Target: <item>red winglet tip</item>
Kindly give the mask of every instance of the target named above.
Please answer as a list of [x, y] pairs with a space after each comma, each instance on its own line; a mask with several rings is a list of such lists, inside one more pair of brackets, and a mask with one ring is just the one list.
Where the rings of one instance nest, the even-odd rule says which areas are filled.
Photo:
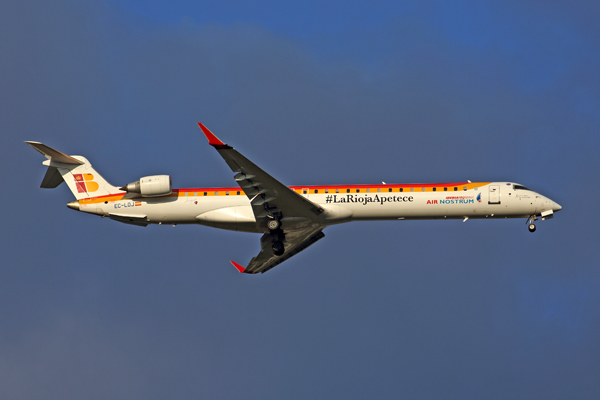
[[243, 267], [237, 263], [233, 261], [230, 261], [237, 270], [241, 273], [243, 273], [245, 271], [245, 267]]
[[224, 145], [224, 143], [213, 134], [209, 129], [205, 127], [202, 123], [198, 122], [199, 127], [200, 127], [207, 138], [209, 142], [210, 145]]

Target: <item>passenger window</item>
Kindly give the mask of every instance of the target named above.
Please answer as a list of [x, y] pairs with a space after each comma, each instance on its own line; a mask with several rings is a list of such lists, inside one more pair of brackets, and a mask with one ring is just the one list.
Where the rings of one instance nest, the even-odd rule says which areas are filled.
[[410, 191], [411, 189], [411, 192], [414, 192], [414, 187], [411, 187]]
[[360, 189], [356, 189], [356, 193], [360, 193]]
[[444, 191], [447, 191], [447, 187], [444, 187]]
[[237, 195], [240, 195], [240, 191], [237, 191]]
[[325, 192], [326, 194], [329, 193], [328, 189], [325, 189]]
[[346, 192], [349, 193], [350, 193], [350, 189], [347, 189]]
[[226, 191], [226, 195], [229, 195], [229, 191]]
[[184, 195], [186, 198], [188, 196], [188, 192], [185, 192]]
[[433, 191], [436, 191], [436, 187], [433, 187]]
[[369, 187], [368, 189], [367, 187], [366, 192], [369, 193], [370, 191]]
[[454, 191], [457, 191], [457, 187], [454, 187]]
[[389, 187], [388, 192], [392, 192], [392, 188], [390, 188]]
[[318, 192], [318, 190], [315, 189], [314, 192], [316, 195]]
[[336, 193], [339, 193], [339, 189], [336, 189]]
[[463, 190], [464, 188], [464, 191], [467, 191], [467, 186], [464, 186]]
[[398, 191], [403, 192], [403, 188], [402, 187], [398, 189], [400, 190]]
[[425, 192], [425, 187], [422, 187], [422, 192]]
[[478, 190], [478, 187], [476, 186], [475, 185], [474, 190]]
[[307, 194], [307, 190], [303, 190], [303, 194]]
[[215, 196], [218, 196], [218, 192], [215, 192]]
[[381, 188], [378, 188], [378, 192], [381, 192]]
[[207, 192], [204, 192], [203, 195], [206, 196], [207, 196]]

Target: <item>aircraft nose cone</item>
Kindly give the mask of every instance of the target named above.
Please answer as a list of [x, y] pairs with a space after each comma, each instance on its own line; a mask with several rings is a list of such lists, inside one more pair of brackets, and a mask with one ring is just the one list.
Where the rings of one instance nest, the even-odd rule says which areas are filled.
[[552, 203], [554, 203], [552, 209], [553, 207], [553, 211], [560, 211], [562, 208], [562, 206], [555, 202]]

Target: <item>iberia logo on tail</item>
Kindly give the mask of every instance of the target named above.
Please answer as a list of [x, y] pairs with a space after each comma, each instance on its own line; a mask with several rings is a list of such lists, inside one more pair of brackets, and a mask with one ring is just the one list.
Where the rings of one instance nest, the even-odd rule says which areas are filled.
[[73, 174], [75, 181], [78, 193], [88, 193], [97, 191], [99, 188], [99, 184], [93, 181], [94, 177], [92, 174]]

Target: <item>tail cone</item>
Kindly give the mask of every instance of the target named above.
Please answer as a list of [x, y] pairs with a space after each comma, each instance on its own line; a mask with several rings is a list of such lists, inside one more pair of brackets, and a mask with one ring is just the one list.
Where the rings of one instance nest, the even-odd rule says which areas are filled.
[[80, 211], [80, 206], [79, 201], [75, 200], [76, 201], [72, 201], [68, 203], [67, 202], [67, 207], [68, 207], [75, 210]]

